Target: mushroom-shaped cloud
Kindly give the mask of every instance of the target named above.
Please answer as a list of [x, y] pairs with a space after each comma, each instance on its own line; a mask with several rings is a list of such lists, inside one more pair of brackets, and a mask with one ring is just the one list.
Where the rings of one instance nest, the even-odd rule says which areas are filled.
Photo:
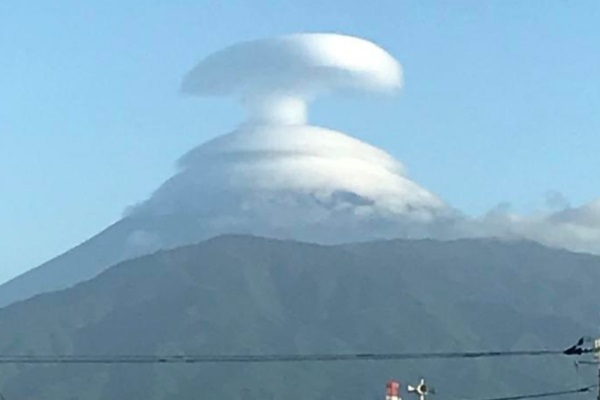
[[262, 124], [302, 124], [306, 122], [306, 103], [319, 95], [338, 89], [385, 92], [392, 92], [400, 88], [402, 83], [402, 70], [400, 64], [382, 48], [366, 40], [350, 36], [335, 34], [293, 34], [276, 38], [245, 42], [231, 46], [206, 58], [187, 74], [181, 87], [184, 94], [207, 96], [238, 96], [249, 111], [250, 122]]
[[[131, 212], [133, 217], [163, 218], [191, 222], [197, 234], [192, 240], [223, 233], [247, 233], [328, 243], [371, 239], [379, 237], [430, 237], [451, 228], [457, 219], [457, 213], [436, 196], [409, 179], [400, 163], [384, 151], [339, 132], [305, 124], [306, 103], [321, 94], [340, 89], [379, 92], [395, 92], [402, 84], [402, 71], [398, 62], [380, 47], [366, 40], [337, 34], [299, 34], [233, 45], [206, 58], [184, 78], [182, 88], [185, 93], [204, 96], [238, 96], [250, 110], [250, 123], [199, 146], [182, 159], [180, 171], [166, 182], [146, 201]], [[155, 232], [160, 238], [165, 232]]]

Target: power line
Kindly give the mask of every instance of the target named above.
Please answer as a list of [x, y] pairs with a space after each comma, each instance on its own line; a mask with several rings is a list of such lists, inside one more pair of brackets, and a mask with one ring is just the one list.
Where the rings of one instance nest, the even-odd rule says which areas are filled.
[[506, 397], [501, 397], [482, 399], [475, 399], [478, 400], [517, 400], [539, 398], [557, 396], [589, 392], [593, 389], [598, 387], [598, 385], [591, 385], [575, 389], [560, 391], [531, 394], [518, 395]]
[[[168, 363], [172, 364], [193, 363], [282, 363], [376, 361], [447, 359], [467, 359], [500, 357], [547, 356], [565, 355], [565, 350], [526, 350], [524, 351], [498, 351], [476, 352], [428, 352], [406, 353], [349, 353], [327, 354], [286, 354], [264, 355], [111, 355], [106, 356], [98, 355], [43, 355], [39, 356], [17, 355], [0, 355], [0, 364], [149, 364]], [[590, 352], [584, 348], [581, 353], [567, 353], [567, 355], [577, 355]]]

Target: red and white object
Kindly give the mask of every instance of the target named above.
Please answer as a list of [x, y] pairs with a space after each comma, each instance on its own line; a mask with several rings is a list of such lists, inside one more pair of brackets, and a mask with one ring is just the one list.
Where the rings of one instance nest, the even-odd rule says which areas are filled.
[[391, 380], [387, 382], [386, 387], [386, 400], [401, 400], [400, 393], [400, 383], [394, 380]]

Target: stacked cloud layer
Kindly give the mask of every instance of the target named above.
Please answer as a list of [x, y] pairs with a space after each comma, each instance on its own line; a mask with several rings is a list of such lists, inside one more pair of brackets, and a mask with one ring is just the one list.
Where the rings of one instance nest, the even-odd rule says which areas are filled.
[[337, 242], [399, 236], [408, 237], [436, 237], [457, 219], [457, 214], [435, 196], [406, 177], [402, 165], [385, 152], [339, 132], [307, 125], [307, 103], [316, 96], [335, 90], [390, 92], [398, 90], [402, 82], [402, 69], [398, 62], [381, 48], [368, 41], [348, 36], [329, 34], [303, 34], [238, 44], [208, 57], [186, 76], [182, 86], [185, 93], [203, 96], [226, 95], [238, 97], [248, 110], [249, 118], [236, 132], [216, 138], [192, 151], [182, 159], [180, 172], [166, 183], [144, 204], [137, 208], [136, 214], [164, 215], [185, 213], [195, 218], [213, 234], [237, 232], [327, 242]]
[[181, 161], [181, 171], [168, 181], [145, 203], [136, 210], [136, 215], [147, 214], [174, 215], [184, 213], [193, 217], [214, 233], [249, 233], [324, 242], [338, 242], [396, 236], [415, 237], [431, 237], [458, 217], [441, 200], [406, 177], [400, 164], [385, 152], [338, 132], [304, 125], [247, 127], [213, 140], [188, 153]]

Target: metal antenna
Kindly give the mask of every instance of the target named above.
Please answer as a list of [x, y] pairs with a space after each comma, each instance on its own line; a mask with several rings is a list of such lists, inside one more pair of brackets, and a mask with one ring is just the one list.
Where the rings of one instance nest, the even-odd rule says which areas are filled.
[[409, 393], [413, 393], [417, 395], [419, 398], [419, 400], [425, 400], [427, 396], [431, 393], [431, 391], [426, 383], [424, 378], [421, 378], [419, 383], [415, 386], [410, 385], [409, 384], [407, 388]]

